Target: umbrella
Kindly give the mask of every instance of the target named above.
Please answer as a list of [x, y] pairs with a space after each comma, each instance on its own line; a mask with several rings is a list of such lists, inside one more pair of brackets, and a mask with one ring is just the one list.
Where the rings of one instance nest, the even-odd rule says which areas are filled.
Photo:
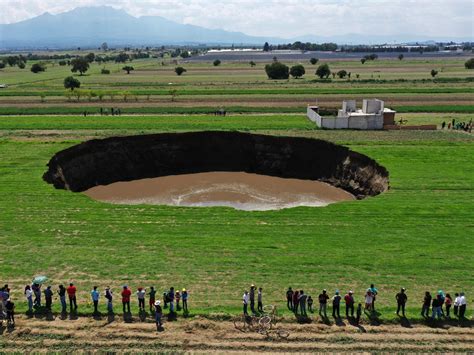
[[45, 283], [48, 279], [46, 276], [42, 275], [40, 276], [38, 276], [34, 278], [32, 282], [37, 284], [41, 284]]

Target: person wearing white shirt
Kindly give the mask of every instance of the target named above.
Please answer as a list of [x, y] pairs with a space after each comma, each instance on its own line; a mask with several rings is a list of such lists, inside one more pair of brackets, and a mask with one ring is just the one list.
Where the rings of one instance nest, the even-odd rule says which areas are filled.
[[458, 316], [459, 304], [459, 298], [460, 298], [458, 293], [455, 293], [454, 308], [453, 306], [454, 310], [454, 315], [457, 316]]
[[243, 304], [243, 311], [244, 315], [248, 315], [248, 310], [247, 312], [248, 304], [250, 299], [248, 291], [245, 291], [242, 298]]
[[25, 287], [25, 291], [24, 293], [26, 298], [28, 302], [28, 312], [31, 313], [33, 312], [33, 301], [32, 296], [33, 298], [33, 292], [31, 289], [30, 285], [28, 285]]
[[459, 302], [459, 318], [462, 319], [464, 318], [466, 310], [467, 304], [466, 298], [463, 292], [460, 293]]

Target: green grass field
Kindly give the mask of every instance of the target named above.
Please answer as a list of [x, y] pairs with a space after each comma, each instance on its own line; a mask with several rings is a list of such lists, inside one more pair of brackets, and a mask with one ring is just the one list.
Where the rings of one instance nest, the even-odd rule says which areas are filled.
[[[265, 302], [283, 306], [285, 289], [289, 286], [303, 290], [316, 297], [323, 287], [330, 291], [355, 289], [358, 302], [370, 283], [375, 283], [380, 292], [378, 300], [382, 320], [394, 320], [395, 294], [400, 287], [406, 287], [409, 299], [408, 317], [418, 321], [423, 292], [441, 289], [451, 293], [464, 290], [472, 305], [474, 292], [474, 226], [472, 216], [474, 208], [474, 136], [456, 131], [390, 131], [370, 132], [317, 130], [305, 117], [306, 105], [317, 103], [331, 113], [346, 99], [378, 98], [398, 111], [396, 119], [405, 119], [410, 124], [438, 124], [453, 120], [469, 122], [473, 113], [474, 71], [464, 69], [465, 57], [445, 60], [427, 58], [415, 60], [379, 60], [363, 65], [358, 61], [329, 61], [332, 70], [344, 69], [353, 72], [352, 80], [315, 81], [314, 67], [306, 63], [307, 75], [302, 80], [268, 81], [260, 63], [253, 69], [245, 63], [226, 63], [214, 69], [211, 63], [182, 63], [189, 71], [180, 78], [173, 74], [174, 65], [161, 66], [156, 60], [133, 61], [136, 71], [126, 76], [115, 63], [105, 65], [113, 72], [109, 75], [100, 75], [101, 66], [94, 64], [86, 76], [80, 77], [81, 89], [108, 92], [129, 91], [132, 95], [125, 102], [121, 96], [72, 100], [63, 97], [62, 83], [70, 68], [50, 65], [45, 73], [33, 74], [28, 69], [7, 68], [0, 71], [0, 82], [10, 86], [0, 91], [0, 242], [2, 246], [0, 281], [12, 285], [19, 312], [27, 310], [21, 290], [37, 274], [48, 274], [53, 285], [74, 281], [79, 289], [80, 312], [91, 314], [89, 293], [93, 285], [112, 286], [117, 294], [121, 285], [157, 287], [160, 292], [171, 286], [190, 289], [191, 314], [238, 314], [242, 293], [252, 283], [263, 287]], [[385, 194], [360, 201], [339, 203], [323, 208], [304, 207], [270, 212], [247, 212], [224, 208], [188, 208], [114, 205], [93, 201], [84, 195], [56, 189], [41, 180], [48, 161], [56, 152], [88, 139], [121, 135], [190, 130], [239, 130], [270, 134], [311, 137], [333, 141], [374, 158], [390, 171], [391, 189]], [[123, 116], [80, 116], [83, 111], [97, 114], [100, 107], [121, 107]], [[225, 107], [230, 115], [223, 118], [208, 114], [219, 107]], [[428, 74], [433, 67], [440, 71], [438, 80], [433, 81]], [[177, 97], [171, 102], [170, 89], [177, 89]]]

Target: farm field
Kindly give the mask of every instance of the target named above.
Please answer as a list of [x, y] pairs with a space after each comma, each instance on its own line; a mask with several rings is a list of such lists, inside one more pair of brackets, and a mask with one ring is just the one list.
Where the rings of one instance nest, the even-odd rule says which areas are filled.
[[[474, 283], [474, 250], [472, 212], [474, 208], [474, 135], [459, 131], [329, 131], [316, 129], [305, 117], [306, 105], [317, 102], [331, 114], [346, 99], [378, 98], [399, 112], [396, 117], [412, 124], [437, 124], [453, 120], [467, 122], [474, 117], [474, 72], [464, 69], [465, 58], [383, 59], [362, 65], [359, 61], [328, 61], [331, 69], [345, 69], [360, 74], [360, 81], [335, 79], [325, 83], [315, 80], [315, 67], [305, 63], [307, 78], [277, 82], [266, 79], [262, 63], [251, 69], [247, 63], [227, 62], [216, 68], [210, 63], [180, 63], [189, 71], [179, 78], [173, 73], [174, 65], [159, 66], [156, 59], [132, 61], [135, 71], [128, 75], [120, 71], [121, 66], [106, 64], [113, 73], [102, 76], [96, 63], [86, 76], [74, 76], [82, 82], [81, 90], [104, 91], [102, 101], [97, 97], [65, 98], [62, 82], [70, 69], [50, 64], [45, 74], [32, 74], [29, 69], [7, 68], [0, 71], [0, 82], [10, 86], [0, 90], [0, 242], [2, 246], [0, 281], [11, 285], [19, 314], [28, 309], [21, 290], [36, 274], [47, 274], [53, 285], [74, 281], [78, 288], [80, 320], [70, 321], [20, 318], [17, 329], [0, 340], [0, 351], [25, 350], [32, 344], [51, 351], [108, 350], [124, 346], [131, 351], [171, 351], [184, 348], [193, 351], [356, 351], [450, 351], [473, 352], [474, 334], [472, 330]], [[308, 137], [332, 141], [373, 158], [390, 172], [390, 191], [376, 197], [317, 208], [302, 207], [277, 211], [247, 212], [224, 208], [186, 208], [138, 205], [131, 206], [100, 203], [78, 193], [55, 189], [41, 179], [50, 158], [57, 152], [89, 139], [126, 135], [200, 130], [238, 130], [264, 134]], [[155, 333], [152, 322], [125, 324], [119, 318], [112, 324], [91, 319], [90, 289], [111, 285], [116, 294], [116, 311], [121, 311], [118, 293], [123, 283], [135, 288], [156, 286], [159, 294], [171, 286], [190, 290], [190, 319], [164, 325], [175, 333], [171, 338]], [[355, 290], [356, 302], [363, 302], [363, 293], [371, 282], [378, 286], [378, 327], [363, 315], [365, 333], [345, 322], [345, 327], [323, 323], [314, 315], [312, 324], [299, 324], [285, 307], [285, 292], [289, 285], [316, 297], [324, 287], [330, 292]], [[268, 341], [259, 336], [234, 332], [229, 317], [240, 313], [242, 292], [253, 283], [264, 288], [264, 302], [278, 305], [284, 326], [292, 332], [288, 341]], [[419, 313], [424, 292], [440, 289], [452, 294], [463, 290], [468, 297], [468, 320], [463, 328], [455, 322], [442, 322], [429, 329]], [[414, 328], [405, 328], [395, 314], [395, 293], [406, 286], [408, 297], [407, 316]], [[99, 116], [99, 109], [122, 108], [121, 116]], [[227, 108], [227, 117], [209, 114], [221, 106]], [[440, 71], [438, 80], [432, 80], [429, 73], [434, 67]], [[138, 306], [132, 301], [132, 313], [138, 314]], [[57, 313], [60, 308], [56, 299], [52, 309]], [[99, 309], [105, 313], [103, 298]], [[117, 339], [117, 331], [127, 336]]]

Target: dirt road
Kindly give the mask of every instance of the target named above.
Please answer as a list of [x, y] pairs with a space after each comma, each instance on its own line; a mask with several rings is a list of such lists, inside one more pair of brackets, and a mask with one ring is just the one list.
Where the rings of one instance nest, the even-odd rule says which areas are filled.
[[339, 325], [326, 325], [321, 323], [299, 324], [292, 322], [282, 322], [277, 326], [290, 332], [288, 339], [267, 338], [256, 333], [243, 333], [235, 329], [232, 322], [211, 320], [203, 318], [183, 319], [173, 322], [165, 322], [163, 332], [157, 332], [151, 319], [141, 323], [137, 317], [132, 323], [126, 323], [119, 315], [112, 321], [104, 317], [100, 319], [81, 317], [75, 320], [55, 318], [50, 320], [44, 319], [30, 319], [20, 316], [14, 329], [2, 328], [0, 339], [0, 352], [50, 351], [66, 351], [161, 352], [165, 351], [182, 352], [226, 352], [254, 353], [287, 352], [309, 353], [320, 352], [372, 352], [376, 351], [395, 352], [474, 352], [474, 329], [468, 326], [462, 327], [453, 324], [434, 327], [423, 325], [388, 325], [372, 326], [364, 324], [357, 327], [344, 322]]

